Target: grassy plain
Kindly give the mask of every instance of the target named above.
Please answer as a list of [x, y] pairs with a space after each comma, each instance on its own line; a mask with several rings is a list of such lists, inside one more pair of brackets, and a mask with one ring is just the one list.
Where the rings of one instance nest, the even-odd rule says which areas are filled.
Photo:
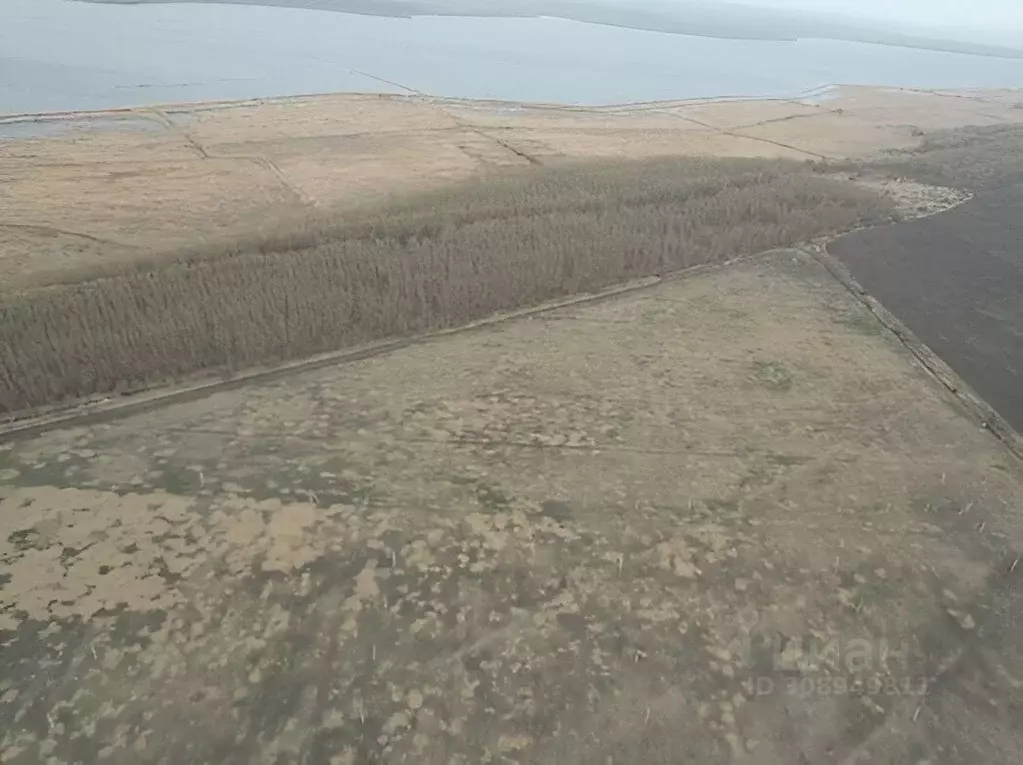
[[[225, 763], [677, 763], [1018, 763], [1023, 755], [1017, 712], [1023, 705], [1021, 464], [847, 290], [805, 252], [785, 250], [680, 277], [639, 293], [420, 342], [394, 352], [129, 414], [114, 414], [0, 441], [0, 762]], [[585, 152], [632, 152], [633, 161], [563, 166], [495, 124], [506, 105], [422, 104], [417, 120], [454, 114], [499, 164], [484, 184], [428, 190], [479, 172], [481, 164], [448, 172], [444, 151], [401, 154], [407, 136], [360, 166], [376, 138], [302, 116], [336, 100], [184, 110], [187, 132], [94, 133], [0, 144], [10, 163], [8, 236], [9, 276], [2, 304], [6, 407], [141, 383], [208, 365], [229, 367], [459, 321], [510, 306], [808, 237], [893, 213], [889, 182], [852, 183], [803, 163], [780, 163], [777, 153], [843, 158], [886, 147], [917, 152], [907, 169], [954, 165], [950, 184], [982, 189], [992, 182], [972, 158], [1002, 151], [972, 137], [964, 150], [939, 133], [921, 154], [921, 135], [1013, 107], [1010, 95], [912, 94], [850, 89], [838, 104], [661, 104], [592, 111], [558, 124], [546, 108], [522, 108], [518, 127]], [[709, 146], [774, 154], [765, 159], [644, 159]], [[835, 131], [807, 131], [803, 150], [779, 146], [779, 130], [811, 120]], [[406, 204], [376, 205], [405, 180], [423, 192]], [[925, 189], [901, 184], [902, 202], [927, 207]], [[136, 153], [117, 166], [110, 151], [134, 140]], [[46, 193], [66, 214], [47, 219]], [[290, 214], [256, 225], [281, 204]]]
[[[1023, 118], [1011, 92], [965, 94], [842, 88], [817, 98], [752, 102], [669, 102], [588, 109], [387, 97], [343, 96], [65, 116], [0, 124], [14, 137], [0, 141], [0, 157], [5, 161], [4, 218], [0, 220], [0, 414], [143, 389], [198, 372], [232, 372], [389, 337], [464, 323], [498, 311], [885, 221], [893, 215], [890, 184], [853, 182], [833, 172], [871, 170], [970, 187], [1014, 166], [996, 159], [1010, 150], [1020, 131], [1009, 122]], [[962, 124], [999, 121], [996, 126], [964, 129]]]
[[336, 95], [242, 103], [180, 105], [110, 114], [74, 115], [0, 123], [0, 292], [67, 279], [79, 269], [116, 269], [120, 264], [151, 260], [202, 243], [217, 244], [293, 222], [383, 201], [387, 198], [491, 174], [596, 158], [639, 159], [662, 156], [762, 157], [801, 160], [863, 158], [885, 149], [913, 149], [935, 131], [969, 126], [1023, 123], [1020, 93], [1010, 91], [947, 93], [843, 86], [804, 100], [740, 101], [675, 101], [590, 108], [384, 96]]
[[802, 252], [780, 252], [688, 276], [640, 293], [420, 343], [398, 351], [187, 402], [0, 442], [0, 761], [16, 765], [46, 762], [301, 763], [671, 763], [963, 763], [1019, 763], [1023, 635], [1020, 631], [1023, 479], [1018, 460], [974, 422], [852, 295]]

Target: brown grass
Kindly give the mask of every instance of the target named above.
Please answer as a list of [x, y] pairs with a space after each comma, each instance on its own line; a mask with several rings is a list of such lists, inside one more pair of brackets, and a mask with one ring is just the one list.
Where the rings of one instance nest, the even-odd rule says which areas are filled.
[[409, 199], [337, 224], [319, 223], [221, 249], [182, 253], [180, 262], [75, 284], [58, 285], [3, 298], [0, 314], [0, 411], [6, 412], [147, 387], [202, 371], [223, 371], [286, 360], [407, 333], [458, 325], [493, 313], [627, 280], [795, 243], [823, 234], [892, 218], [892, 206], [872, 192], [843, 181], [818, 175], [809, 166], [780, 161], [675, 158], [652, 161], [576, 165], [513, 175]]
[[915, 149], [888, 152], [883, 158], [869, 164], [870, 169], [909, 178], [928, 184], [975, 190], [1016, 182], [1023, 177], [1023, 125], [1001, 125], [968, 127], [932, 133]]

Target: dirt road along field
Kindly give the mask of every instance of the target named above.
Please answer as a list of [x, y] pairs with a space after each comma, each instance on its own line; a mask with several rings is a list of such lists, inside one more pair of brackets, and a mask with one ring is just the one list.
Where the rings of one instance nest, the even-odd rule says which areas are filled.
[[1015, 458], [967, 415], [860, 303], [808, 255], [790, 251], [699, 273], [644, 293], [452, 336], [376, 357], [85, 427], [67, 428], [0, 445], [0, 759], [5, 763], [638, 763], [1016, 763], [1022, 755], [1023, 632], [1012, 623], [1021, 608], [1023, 471]]
[[761, 156], [803, 159], [862, 157], [884, 149], [914, 147], [932, 130], [1023, 121], [1018, 91], [943, 93], [843, 86], [804, 100], [663, 102], [591, 108], [385, 96], [335, 95], [229, 104], [200, 104], [89, 115], [73, 114], [0, 121], [0, 289], [16, 289], [66, 276], [70, 270], [148, 259], [154, 250], [174, 250], [212, 239], [231, 238], [290, 221], [490, 172], [595, 157], [621, 158], [672, 155]]

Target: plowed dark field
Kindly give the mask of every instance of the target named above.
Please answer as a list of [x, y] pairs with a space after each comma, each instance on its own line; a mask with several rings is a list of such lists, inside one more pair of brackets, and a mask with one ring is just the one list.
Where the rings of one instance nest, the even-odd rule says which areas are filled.
[[936, 216], [887, 227], [861, 231], [839, 239], [828, 248], [851, 270], [859, 282], [909, 327], [1018, 430], [1023, 430], [1023, 183], [984, 192], [961, 207]]

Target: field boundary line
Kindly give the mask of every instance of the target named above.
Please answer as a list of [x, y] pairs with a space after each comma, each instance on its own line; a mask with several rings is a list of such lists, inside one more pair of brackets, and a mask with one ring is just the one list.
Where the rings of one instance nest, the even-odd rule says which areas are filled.
[[979, 422], [982, 429], [986, 430], [1005, 445], [1018, 458], [1023, 460], [1023, 437], [982, 397], [977, 393], [942, 359], [911, 330], [858, 282], [847, 267], [828, 251], [826, 244], [812, 244], [801, 249], [818, 262], [884, 325], [915, 358], [922, 366], [926, 372], [952, 393], [969, 414]]
[[[144, 114], [154, 108], [174, 112], [188, 112], [343, 97], [370, 98], [382, 100], [405, 100], [417, 98], [439, 103], [477, 105], [485, 104], [577, 112], [675, 108], [722, 103], [789, 102], [814, 96], [817, 88], [787, 96], [783, 95], [746, 97], [742, 96], [730, 96], [607, 103], [588, 105], [543, 101], [513, 100], [489, 98], [464, 98], [429, 94], [359, 70], [349, 70], [366, 77], [401, 88], [403, 92], [353, 91], [327, 91], [245, 98], [173, 101], [145, 104], [88, 109], [0, 113], [0, 125], [26, 122], [70, 120]], [[827, 85], [822, 88], [836, 88], [842, 85]]]
[[[636, 111], [676, 109], [719, 104], [752, 103], [789, 103], [816, 107], [818, 103], [804, 103], [808, 99], [813, 99], [844, 88], [859, 87], [877, 91], [891, 89], [877, 86], [842, 83], [830, 83], [794, 93], [756, 96], [724, 95], [720, 96], [577, 104], [549, 101], [537, 101], [491, 98], [470, 98], [429, 94], [361, 70], [348, 70], [356, 74], [400, 88], [399, 92], [362, 91], [357, 90], [312, 92], [239, 98], [172, 101], [144, 104], [81, 109], [0, 113], [0, 125], [10, 124], [124, 116], [128, 115], [141, 116], [154, 108], [174, 113], [183, 112], [187, 113], [346, 97], [394, 101], [425, 100], [438, 104], [488, 105], [574, 113], [614, 113], [618, 111]], [[983, 95], [984, 89], [966, 88], [959, 93], [950, 93], [947, 89], [893, 88], [902, 91], [969, 100], [980, 103], [990, 102]], [[972, 92], [978, 95], [964, 95]]]
[[134, 392], [123, 392], [117, 400], [108, 397], [14, 414], [0, 422], [0, 443], [15, 438], [31, 437], [60, 427], [85, 426], [151, 410], [170, 404], [187, 402], [252, 384], [274, 381], [295, 374], [358, 361], [451, 336], [494, 327], [518, 319], [533, 318], [562, 308], [595, 303], [651, 289], [655, 287], [725, 268], [733, 264], [777, 252], [790, 251], [796, 248], [778, 248], [772, 250], [745, 254], [724, 261], [695, 265], [660, 275], [633, 280], [595, 292], [580, 294], [496, 314], [465, 324], [366, 344], [267, 367], [255, 367], [238, 374], [177, 386], [144, 388]]

